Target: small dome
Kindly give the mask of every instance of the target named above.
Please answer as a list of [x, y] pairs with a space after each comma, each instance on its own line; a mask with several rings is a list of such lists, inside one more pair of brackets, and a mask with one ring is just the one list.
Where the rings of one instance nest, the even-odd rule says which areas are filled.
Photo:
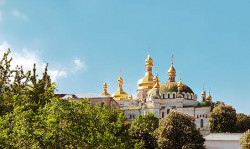
[[176, 71], [174, 67], [173, 66], [173, 62], [172, 64], [168, 71], [168, 74], [176, 74]]
[[210, 95], [210, 91], [209, 94], [206, 99], [207, 102], [212, 101], [212, 96]]
[[146, 64], [153, 64], [153, 61], [151, 57], [150, 56], [150, 55], [147, 56], [149, 57], [145, 60]]
[[[160, 93], [174, 92], [178, 92], [178, 86], [179, 82], [166, 82], [168, 83], [164, 83], [160, 85], [160, 89], [159, 93], [162, 94]], [[194, 93], [191, 88], [186, 85], [182, 83], [183, 87], [182, 88], [182, 92], [189, 93]], [[155, 89], [151, 89], [148, 93], [148, 95], [155, 94]]]

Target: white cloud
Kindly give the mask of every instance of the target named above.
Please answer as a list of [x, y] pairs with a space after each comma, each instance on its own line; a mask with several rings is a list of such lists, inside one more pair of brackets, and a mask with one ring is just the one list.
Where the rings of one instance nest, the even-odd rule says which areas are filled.
[[[22, 49], [22, 51], [15, 51], [15, 50], [11, 48], [11, 52], [9, 56], [13, 58], [11, 65], [12, 68], [16, 67], [18, 65], [23, 67], [24, 71], [32, 70], [33, 68], [34, 62], [36, 65], [36, 67], [37, 73], [40, 77], [44, 71], [46, 64], [46, 63], [42, 61], [40, 56], [41, 54], [41, 52], [37, 51], [31, 51], [27, 49]], [[62, 70], [54, 69], [50, 69], [50, 66], [48, 69], [48, 73], [51, 77], [52, 81], [56, 81], [57, 78], [63, 77], [67, 77], [67, 72]], [[3, 55], [7, 50], [7, 49], [11, 47], [9, 43], [6, 41], [5, 41], [1, 44], [0, 45], [0, 55], [1, 59]]]
[[27, 21], [28, 20], [28, 16], [22, 13], [17, 10], [13, 10], [12, 13], [15, 17], [22, 19]]
[[7, 41], [5, 41], [1, 44], [0, 45], [0, 56], [2, 57], [4, 52], [6, 52], [9, 47], [10, 49], [10, 46]]
[[60, 70], [48, 70], [48, 72], [50, 75], [52, 80], [56, 81], [57, 78], [62, 77], [66, 78], [67, 76], [67, 72], [63, 71], [65, 70], [58, 71]]
[[74, 71], [73, 69], [74, 72], [79, 71], [87, 71], [87, 64], [86, 66], [85, 62], [80, 62], [82, 61], [78, 58], [77, 57], [74, 61], [75, 66], [74, 67]]

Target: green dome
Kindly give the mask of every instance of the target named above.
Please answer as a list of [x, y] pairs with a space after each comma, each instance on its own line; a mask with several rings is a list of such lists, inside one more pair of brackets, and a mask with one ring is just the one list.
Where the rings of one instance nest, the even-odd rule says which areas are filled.
[[[160, 88], [159, 93], [175, 92], [178, 92], [178, 83], [180, 82], [166, 82], [168, 83], [164, 83], [160, 85]], [[194, 93], [191, 88], [184, 84], [183, 85], [182, 92], [189, 93]], [[148, 95], [155, 94], [155, 90], [154, 88], [148, 91]]]

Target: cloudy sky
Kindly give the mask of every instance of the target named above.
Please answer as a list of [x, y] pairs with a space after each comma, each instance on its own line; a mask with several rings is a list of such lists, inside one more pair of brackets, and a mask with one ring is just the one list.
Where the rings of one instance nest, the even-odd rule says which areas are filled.
[[148, 54], [148, 46], [151, 46], [151, 55], [154, 61], [154, 66], [159, 74], [159, 78], [162, 83], [167, 82], [167, 71], [170, 66], [172, 53], [174, 57], [174, 65], [178, 74], [182, 73], [182, 82], [191, 87], [201, 101], [200, 97], [204, 82], [207, 92], [211, 87], [211, 94], [214, 101], [219, 100], [232, 105], [239, 112], [250, 114], [250, 65], [250, 0], [235, 1], [225, 0], [196, 1], [188, 0], [173, 1], [161, 0], [156, 1], [150, 0], [132, 0], [122, 1], [112, 0], [98, 1], [94, 0], [90, 1], [76, 0], [72, 1], [64, 0], [47, 1], [15, 0], [0, 0], [0, 57], [7, 48], [12, 50], [13, 65], [22, 65], [27, 70], [32, 68], [33, 62], [37, 64], [39, 73], [43, 71], [45, 64], [49, 62], [49, 71], [58, 88], [58, 93], [90, 93], [101, 94], [105, 75], [107, 81], [109, 93], [114, 93], [117, 88], [117, 81], [121, 68], [124, 81], [124, 89], [128, 94], [132, 89], [132, 94], [136, 96], [137, 82], [145, 74], [145, 60]]

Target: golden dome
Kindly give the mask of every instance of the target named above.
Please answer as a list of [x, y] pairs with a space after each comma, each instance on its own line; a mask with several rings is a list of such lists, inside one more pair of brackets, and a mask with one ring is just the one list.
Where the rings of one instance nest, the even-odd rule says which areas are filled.
[[206, 96], [206, 93], [204, 88], [203, 86], [203, 91], [201, 95], [204, 96]]
[[116, 100], [120, 100], [127, 99], [128, 98], [128, 94], [125, 92], [124, 92], [122, 87], [123, 83], [123, 78], [122, 80], [121, 75], [118, 80], [118, 87], [117, 91], [113, 94], [113, 98]]
[[168, 75], [169, 74], [175, 75], [176, 73], [176, 71], [174, 67], [173, 68], [173, 63], [172, 61], [171, 66], [168, 71]]
[[146, 71], [145, 76], [138, 81], [138, 89], [152, 89], [154, 84], [153, 83], [153, 79], [154, 75], [153, 77], [152, 72], [153, 61], [149, 53], [148, 57], [145, 62], [146, 62]]
[[208, 102], [212, 101], [212, 96], [210, 95], [210, 91], [209, 94], [206, 99], [206, 102]]
[[180, 81], [178, 84], [178, 88], [182, 88], [183, 86], [182, 82], [181, 84], [181, 78]]
[[159, 77], [155, 75], [154, 79], [155, 77], [155, 83], [154, 87], [155, 89], [159, 89], [160, 87], [160, 83], [158, 78]]
[[171, 66], [168, 71], [168, 74], [171, 75], [175, 75], [176, 73], [176, 71], [174, 67], [173, 66], [173, 56], [172, 54], [172, 59]]
[[107, 89], [107, 84], [106, 81], [103, 85], [103, 89]]
[[150, 58], [150, 54], [149, 54], [147, 59], [145, 61], [147, 66], [148, 63], [148, 65], [152, 65], [153, 67], [153, 61], [151, 57]]
[[102, 92], [101, 96], [110, 97], [112, 96], [107, 92], [107, 85], [106, 81], [103, 85], [103, 94]]
[[132, 100], [133, 100], [133, 98], [132, 94], [130, 94], [129, 99]]

